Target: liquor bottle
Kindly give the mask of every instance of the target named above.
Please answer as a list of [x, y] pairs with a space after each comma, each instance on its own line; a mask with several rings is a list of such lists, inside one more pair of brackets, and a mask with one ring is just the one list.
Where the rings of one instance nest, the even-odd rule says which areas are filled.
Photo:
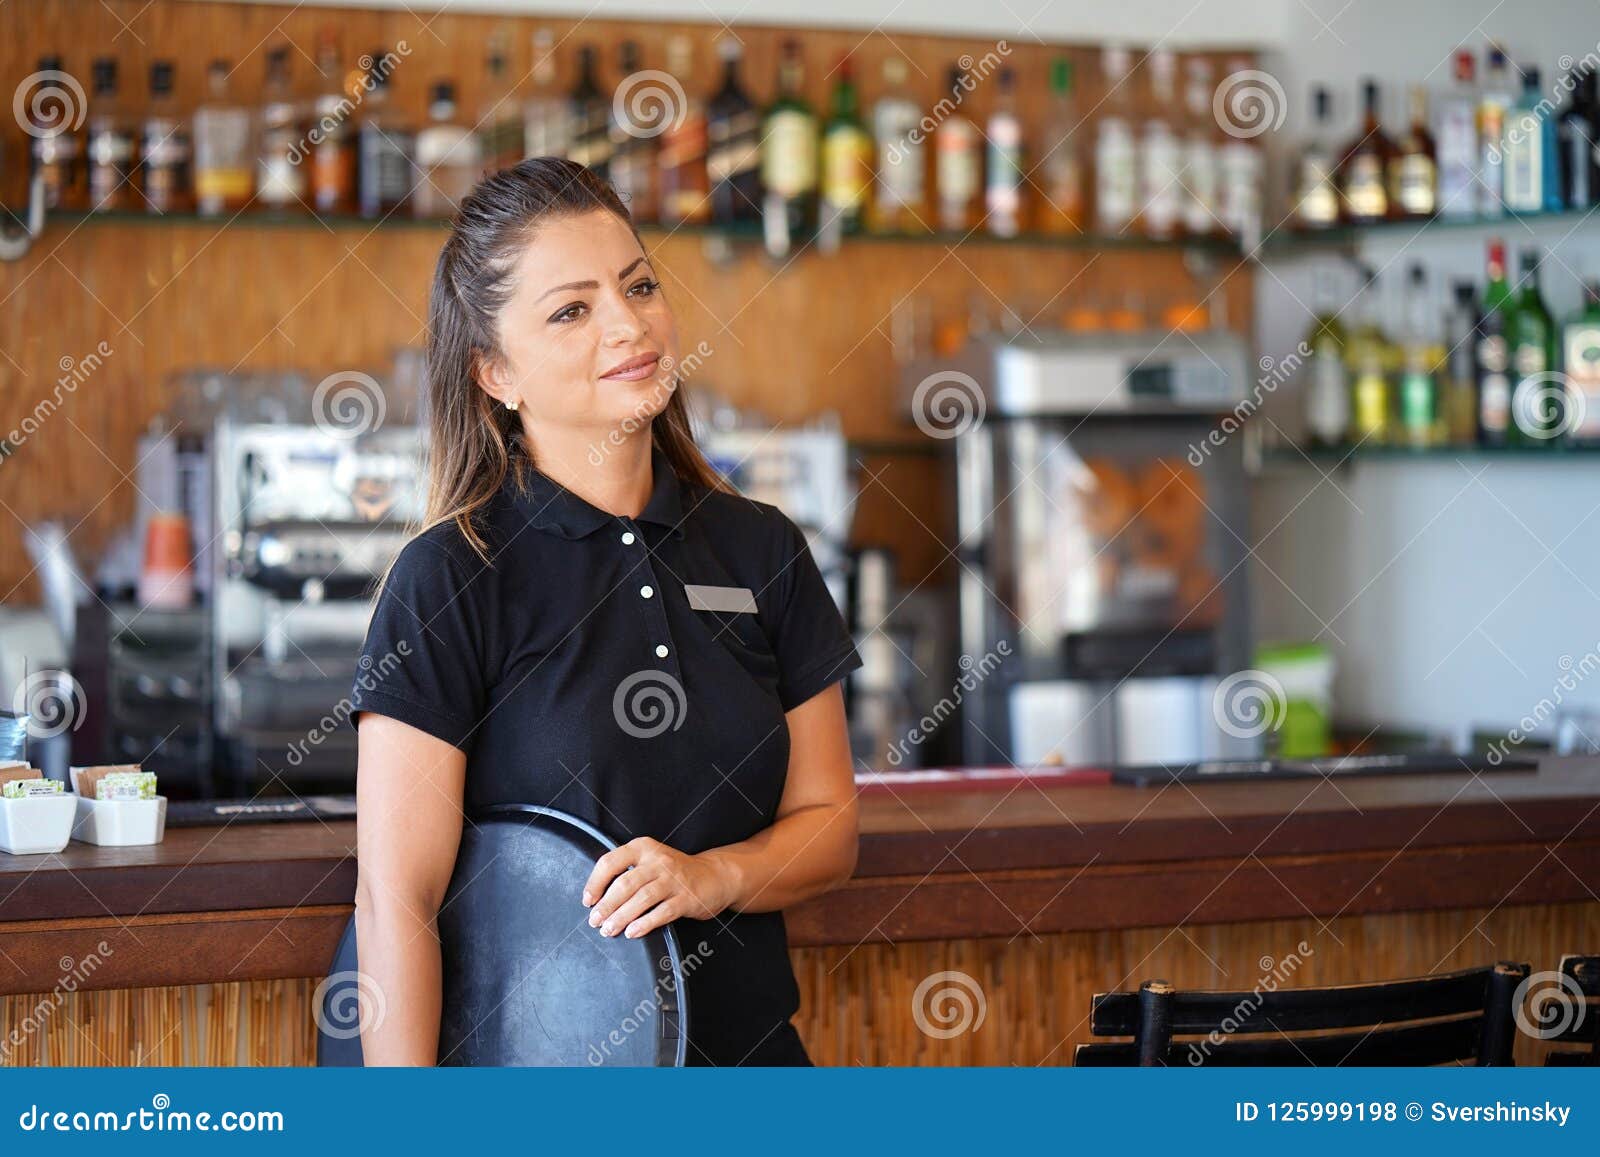
[[309, 197], [312, 208], [319, 214], [349, 214], [355, 207], [356, 165], [354, 135], [348, 112], [350, 102], [335, 33], [329, 28], [318, 37], [317, 66], [322, 78], [311, 104], [314, 131], [308, 135], [305, 147], [309, 148], [308, 173]]
[[1437, 206], [1437, 157], [1435, 141], [1428, 127], [1426, 90], [1415, 85], [1410, 92], [1410, 122], [1407, 130], [1399, 139], [1396, 151], [1388, 166], [1390, 206], [1399, 216], [1415, 219], [1429, 218], [1435, 214]]
[[1477, 177], [1481, 161], [1477, 124], [1477, 96], [1474, 83], [1475, 61], [1471, 51], [1456, 52], [1454, 60], [1454, 87], [1437, 105], [1437, 158], [1438, 210], [1442, 217], [1459, 220], [1477, 217], [1479, 208]]
[[[1015, 237], [1024, 227], [1024, 176], [1025, 170], [1023, 132], [1017, 109], [1015, 71], [1006, 64], [997, 72], [997, 96], [987, 123], [986, 138], [985, 192], [986, 226], [991, 234], [1003, 237]], [[1176, 156], [1176, 143], [1174, 139], [1173, 151]]]
[[1349, 370], [1346, 361], [1348, 337], [1340, 320], [1335, 284], [1328, 268], [1320, 265], [1313, 276], [1313, 304], [1316, 314], [1304, 342], [1311, 354], [1305, 369], [1304, 399], [1307, 428], [1313, 443], [1325, 447], [1341, 445], [1348, 439], [1351, 416], [1351, 396]]
[[1513, 381], [1507, 335], [1507, 323], [1514, 306], [1506, 276], [1506, 256], [1504, 242], [1494, 238], [1488, 243], [1487, 276], [1479, 320], [1476, 364], [1478, 399], [1478, 441], [1485, 446], [1503, 446], [1509, 438]]
[[1313, 89], [1314, 126], [1312, 136], [1299, 157], [1294, 219], [1295, 226], [1305, 229], [1324, 229], [1337, 224], [1339, 219], [1339, 196], [1335, 178], [1336, 163], [1328, 127], [1330, 111], [1330, 94], [1326, 87], [1318, 86]]
[[1504, 140], [1504, 200], [1506, 209], [1515, 213], [1535, 213], [1560, 210], [1562, 206], [1556, 125], [1540, 92], [1540, 71], [1534, 67], [1523, 67], [1523, 96], [1508, 114]]
[[1355, 137], [1348, 143], [1341, 156], [1338, 167], [1341, 206], [1344, 219], [1355, 224], [1382, 221], [1391, 215], [1391, 207], [1386, 184], [1386, 173], [1396, 150], [1390, 138], [1381, 130], [1379, 116], [1379, 88], [1375, 81], [1367, 80], [1363, 86], [1363, 122]]
[[[656, 194], [657, 152], [660, 125], [676, 115], [677, 110], [670, 98], [656, 102], [654, 108], [648, 100], [639, 107], [631, 107], [625, 91], [623, 101], [613, 98], [608, 129], [611, 147], [608, 177], [636, 224], [655, 222], [658, 215]], [[626, 85], [641, 69], [640, 49], [636, 41], [625, 40], [619, 45], [618, 59], [622, 85]], [[658, 123], [650, 118], [657, 115], [665, 119]]]
[[87, 181], [90, 210], [107, 211], [129, 208], [134, 200], [135, 140], [126, 111], [119, 100], [117, 63], [114, 58], [102, 57], [93, 62], [93, 98], [89, 108], [87, 146]]
[[1360, 320], [1348, 339], [1347, 351], [1352, 382], [1352, 436], [1357, 444], [1375, 446], [1387, 445], [1394, 438], [1390, 373], [1394, 359], [1391, 346], [1380, 325], [1383, 312], [1376, 272], [1365, 270], [1360, 299]]
[[598, 59], [596, 46], [584, 43], [579, 49], [578, 78], [568, 98], [571, 133], [568, 158], [589, 168], [602, 178], [607, 180], [612, 147], [609, 128], [611, 104], [601, 92], [597, 78]]
[[[30, 137], [30, 177], [41, 177], [45, 209], [77, 209], [84, 203], [83, 166], [84, 146], [78, 101], [81, 97], [81, 89], [75, 92], [60, 80], [45, 79], [27, 102], [28, 123], [26, 127]], [[45, 56], [38, 59], [38, 71], [63, 74], [61, 57]], [[20, 108], [24, 92], [19, 88], [15, 104]]]
[[885, 59], [883, 67], [884, 92], [873, 106], [871, 118], [877, 153], [875, 194], [872, 215], [875, 229], [885, 232], [922, 232], [929, 228], [929, 213], [926, 200], [926, 151], [921, 126], [921, 110], [907, 89], [907, 64], [901, 56], [891, 55]]
[[523, 107], [524, 132], [523, 153], [524, 157], [565, 157], [569, 155], [571, 142], [570, 105], [556, 89], [555, 37], [549, 28], [541, 27], [535, 31], [532, 45], [533, 59], [531, 92]]
[[480, 137], [480, 152], [485, 176], [515, 165], [523, 159], [526, 139], [523, 111], [515, 95], [513, 80], [509, 71], [509, 34], [503, 29], [496, 29], [489, 38], [486, 60], [485, 95], [477, 120]]
[[1079, 124], [1073, 92], [1073, 63], [1064, 56], [1052, 60], [1050, 72], [1050, 97], [1045, 130], [1041, 145], [1044, 152], [1038, 169], [1042, 187], [1037, 216], [1038, 227], [1042, 232], [1055, 235], [1074, 235], [1083, 233], [1085, 223], [1085, 196], [1083, 167], [1075, 134]]
[[1122, 234], [1133, 222], [1138, 208], [1137, 149], [1129, 118], [1126, 85], [1130, 60], [1128, 50], [1119, 46], [1109, 46], [1102, 52], [1101, 67], [1106, 94], [1098, 120], [1094, 153], [1095, 187], [1095, 226], [1098, 233], [1107, 237]]
[[1439, 311], [1430, 289], [1424, 266], [1415, 262], [1410, 269], [1405, 307], [1398, 394], [1399, 435], [1402, 441], [1412, 448], [1428, 448], [1442, 441], [1442, 414], [1438, 376], [1444, 352], [1437, 330]]
[[1212, 64], [1204, 57], [1191, 57], [1187, 64], [1186, 106], [1187, 122], [1183, 144], [1183, 228], [1190, 236], [1203, 236], [1220, 231], [1219, 209], [1220, 159], [1216, 139], [1218, 127], [1212, 104], [1214, 90]]
[[963, 96], [972, 83], [963, 69], [957, 64], [947, 72], [948, 88], [952, 96], [942, 99], [955, 101], [955, 107], [938, 125], [934, 132], [935, 176], [939, 229], [960, 233], [973, 227], [981, 212], [981, 199], [983, 195], [981, 137], [974, 123], [959, 111]]
[[1562, 198], [1567, 208], [1575, 210], [1586, 209], [1600, 202], [1600, 136], [1595, 129], [1600, 119], [1600, 97], [1597, 93], [1597, 72], [1592, 68], [1574, 69], [1571, 78], [1572, 98], [1557, 122], [1562, 176]]
[[1140, 135], [1136, 165], [1139, 181], [1139, 227], [1143, 234], [1154, 239], [1166, 239], [1175, 235], [1181, 221], [1183, 194], [1181, 175], [1182, 152], [1179, 139], [1169, 119], [1177, 106], [1175, 86], [1176, 60], [1171, 52], [1155, 49], [1146, 59], [1150, 80], [1151, 114], [1145, 121]]
[[763, 118], [760, 155], [763, 191], [763, 229], [769, 252], [778, 255], [785, 252], [809, 230], [815, 218], [818, 185], [818, 120], [803, 96], [803, 65], [800, 41], [790, 37], [783, 42], [776, 97]]
[[760, 113], [740, 84], [738, 72], [742, 51], [739, 41], [731, 35], [720, 40], [718, 48], [723, 64], [722, 86], [708, 104], [708, 175], [711, 191], [713, 221], [722, 224], [760, 220], [762, 203], [760, 148], [761, 128]]
[[251, 134], [251, 115], [248, 109], [229, 100], [228, 82], [232, 69], [228, 60], [218, 59], [211, 62], [207, 70], [208, 98], [193, 114], [194, 178], [197, 213], [209, 216], [228, 215], [238, 212], [249, 204], [254, 186], [255, 156]]
[[1524, 249], [1521, 259], [1520, 292], [1507, 319], [1506, 332], [1513, 386], [1508, 440], [1515, 445], [1548, 446], [1558, 439], [1567, 416], [1566, 399], [1554, 396], [1559, 387], [1555, 379], [1557, 344], [1556, 329], [1539, 289], [1538, 278], [1540, 259], [1537, 250]]
[[1453, 302], [1446, 316], [1446, 334], [1447, 352], [1443, 368], [1445, 376], [1441, 392], [1446, 436], [1449, 444], [1470, 445], [1478, 439], [1478, 407], [1476, 350], [1480, 338], [1479, 317], [1474, 288], [1470, 281], [1457, 281], [1453, 288]]
[[822, 218], [829, 233], [857, 233], [862, 227], [872, 185], [873, 142], [860, 118], [858, 91], [854, 80], [852, 59], [848, 55], [840, 61], [833, 93], [831, 115], [821, 135], [821, 176]]
[[[1256, 138], [1228, 133], [1219, 151], [1219, 215], [1224, 229], [1235, 237], [1246, 251], [1254, 251], [1259, 243], [1261, 230], [1264, 159]], [[1251, 61], [1237, 58], [1228, 64], [1230, 75], [1249, 71]]]
[[1504, 154], [1507, 119], [1515, 98], [1510, 82], [1508, 62], [1505, 52], [1498, 44], [1492, 43], [1488, 47], [1484, 82], [1478, 105], [1477, 125], [1481, 155], [1477, 188], [1479, 217], [1496, 218], [1504, 215]]
[[388, 50], [376, 49], [369, 55], [372, 62], [365, 83], [367, 95], [363, 103], [363, 116], [357, 131], [357, 176], [358, 212], [365, 218], [380, 218], [407, 206], [415, 183], [413, 160], [415, 134], [391, 108], [390, 79], [393, 71], [383, 66]]
[[415, 144], [417, 180], [412, 199], [412, 211], [418, 218], [449, 217], [479, 179], [482, 169], [478, 138], [466, 127], [458, 122], [455, 88], [452, 82], [438, 80], [430, 88], [429, 121], [417, 134]]
[[1569, 405], [1574, 418], [1569, 437], [1575, 444], [1590, 445], [1600, 444], [1600, 282], [1589, 280], [1584, 286], [1584, 308], [1563, 327], [1564, 372], [1570, 394]]
[[307, 136], [301, 123], [300, 108], [291, 90], [288, 46], [277, 46], [267, 54], [263, 104], [259, 110], [256, 133], [257, 158], [256, 171], [256, 202], [262, 209], [279, 211], [306, 208], [307, 174], [303, 162]]
[[140, 169], [143, 196], [147, 211], [154, 214], [182, 213], [192, 206], [190, 172], [192, 153], [188, 131], [178, 113], [174, 96], [175, 65], [167, 59], [151, 63], [149, 76], [150, 96], [141, 130]]
[[668, 70], [685, 93], [685, 102], [680, 115], [671, 118], [661, 135], [658, 156], [659, 212], [661, 220], [668, 224], [699, 224], [711, 219], [711, 202], [707, 168], [708, 126], [705, 105], [695, 92], [692, 41], [684, 34], [672, 36], [668, 44]]

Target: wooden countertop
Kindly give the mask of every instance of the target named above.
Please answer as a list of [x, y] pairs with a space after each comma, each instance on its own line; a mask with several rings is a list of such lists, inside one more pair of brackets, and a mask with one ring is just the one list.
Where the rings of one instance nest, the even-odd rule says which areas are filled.
[[[1453, 908], [1600, 899], [1600, 758], [1552, 758], [1535, 773], [1414, 776], [1139, 789], [1108, 784], [899, 787], [862, 794], [859, 868], [848, 886], [787, 913], [793, 945], [950, 938]], [[135, 939], [111, 971], [143, 976], [219, 979], [316, 975], [330, 955], [355, 893], [355, 823], [310, 821], [170, 829], [162, 845], [117, 849], [75, 844], [53, 856], [0, 857], [0, 992], [28, 991], [19, 955], [49, 963], [98, 930]], [[245, 954], [220, 976], [201, 959], [230, 952]], [[181, 949], [193, 959], [164, 965], [156, 956]]]

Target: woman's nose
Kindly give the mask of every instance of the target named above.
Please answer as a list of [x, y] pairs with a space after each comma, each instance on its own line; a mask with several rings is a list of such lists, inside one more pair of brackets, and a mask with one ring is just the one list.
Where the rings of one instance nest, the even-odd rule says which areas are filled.
[[621, 300], [612, 304], [605, 315], [605, 339], [612, 344], [623, 344], [636, 341], [649, 333], [649, 324], [633, 306], [630, 301]]

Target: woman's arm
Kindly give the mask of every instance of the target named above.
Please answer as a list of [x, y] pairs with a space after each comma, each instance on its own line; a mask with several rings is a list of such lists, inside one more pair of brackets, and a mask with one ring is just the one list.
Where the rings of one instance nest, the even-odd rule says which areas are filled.
[[362, 1055], [367, 1066], [432, 1065], [437, 1061], [442, 985], [436, 917], [454, 869], [462, 830], [466, 755], [458, 748], [398, 720], [368, 711], [358, 721], [357, 839], [358, 863], [356, 910], [359, 968], [380, 995], [383, 1015], [377, 1024], [361, 1024]]
[[858, 839], [856, 796], [842, 693], [837, 683], [786, 713], [792, 743], [787, 778], [774, 824], [746, 840], [689, 856], [651, 838], [638, 838], [601, 857], [585, 886], [583, 903], [595, 902], [589, 923], [601, 925], [603, 932], [637, 937], [682, 915], [705, 920], [728, 908], [749, 912], [778, 910], [832, 889], [850, 878], [856, 863]]

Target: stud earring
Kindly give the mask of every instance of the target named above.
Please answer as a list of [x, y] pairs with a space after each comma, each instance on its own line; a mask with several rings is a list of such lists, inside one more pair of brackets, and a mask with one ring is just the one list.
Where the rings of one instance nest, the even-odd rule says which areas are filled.
[[507, 409], [514, 412], [518, 410], [520, 403], [519, 399], [513, 398], [508, 400], [504, 403]]

